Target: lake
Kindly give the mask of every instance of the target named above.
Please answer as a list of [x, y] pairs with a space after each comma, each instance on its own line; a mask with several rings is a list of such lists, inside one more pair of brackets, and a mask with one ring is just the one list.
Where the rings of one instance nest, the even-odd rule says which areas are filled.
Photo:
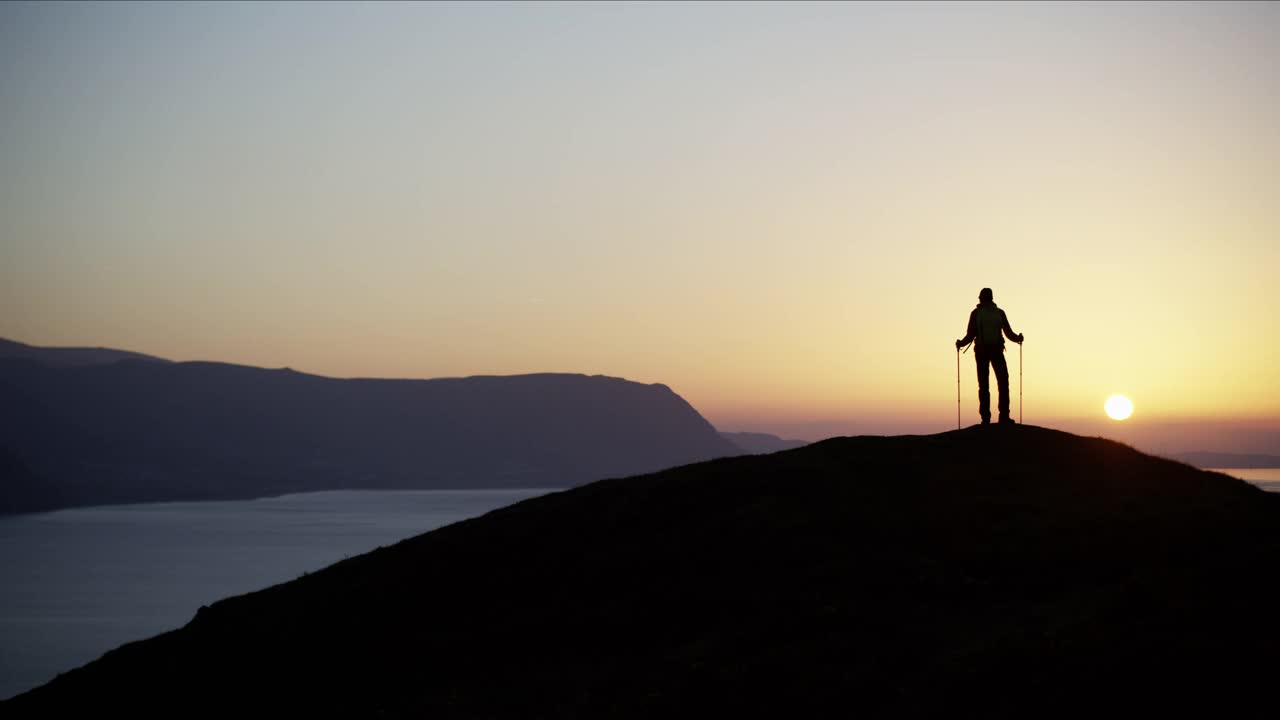
[[1252, 483], [1267, 491], [1280, 492], [1280, 468], [1224, 468], [1220, 469], [1211, 469], [1211, 471], [1223, 473]]
[[163, 503], [96, 507], [0, 518], [0, 700], [50, 681], [57, 673], [83, 665], [122, 644], [186, 625], [201, 605], [287, 581], [346, 558], [553, 490], [480, 490], [476, 491], [335, 491], [242, 501]]

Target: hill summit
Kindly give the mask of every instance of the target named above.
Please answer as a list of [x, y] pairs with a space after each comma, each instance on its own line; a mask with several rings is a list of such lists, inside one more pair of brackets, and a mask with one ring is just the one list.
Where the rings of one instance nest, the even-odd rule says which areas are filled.
[[725, 458], [542, 496], [381, 549], [275, 587], [214, 603], [179, 630], [122, 647], [0, 707], [12, 717], [54, 716], [88, 708], [139, 714], [483, 717], [856, 716], [1047, 716], [1121, 711], [1246, 714], [1271, 702], [1270, 678], [1280, 653], [1280, 618], [1272, 606], [1280, 586], [1280, 499], [1233, 478], [1150, 456], [1113, 442], [1033, 427], [972, 428], [930, 436], [837, 438], [773, 455]]

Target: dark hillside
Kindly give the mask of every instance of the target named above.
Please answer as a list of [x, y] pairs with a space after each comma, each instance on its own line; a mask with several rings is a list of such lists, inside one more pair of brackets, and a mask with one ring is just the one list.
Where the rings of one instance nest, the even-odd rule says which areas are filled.
[[179, 630], [127, 646], [1, 707], [11, 717], [49, 717], [85, 709], [158, 717], [172, 714], [367, 717], [953, 717], [1109, 716], [1121, 712], [1242, 717], [1271, 707], [1280, 640], [1276, 567], [1280, 567], [1280, 498], [1225, 476], [1149, 456], [1112, 442], [1032, 427], [989, 427], [928, 436], [839, 438], [772, 455], [722, 459], [637, 477], [604, 481], [532, 500], [399, 543], [274, 588], [216, 603]]

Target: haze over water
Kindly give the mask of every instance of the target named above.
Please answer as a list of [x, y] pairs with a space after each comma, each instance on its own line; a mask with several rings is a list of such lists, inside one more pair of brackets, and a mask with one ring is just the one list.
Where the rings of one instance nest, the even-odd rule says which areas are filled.
[[1272, 492], [1280, 492], [1280, 468], [1225, 468], [1211, 470], [1215, 472], [1220, 472], [1249, 482], [1265, 490]]

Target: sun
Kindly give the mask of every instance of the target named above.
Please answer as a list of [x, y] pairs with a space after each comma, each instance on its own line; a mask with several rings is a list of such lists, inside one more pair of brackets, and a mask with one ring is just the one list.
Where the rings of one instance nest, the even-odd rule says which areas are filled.
[[1111, 396], [1105, 401], [1104, 408], [1107, 415], [1111, 418], [1118, 421], [1128, 419], [1133, 411], [1133, 404], [1127, 397], [1117, 394]]

